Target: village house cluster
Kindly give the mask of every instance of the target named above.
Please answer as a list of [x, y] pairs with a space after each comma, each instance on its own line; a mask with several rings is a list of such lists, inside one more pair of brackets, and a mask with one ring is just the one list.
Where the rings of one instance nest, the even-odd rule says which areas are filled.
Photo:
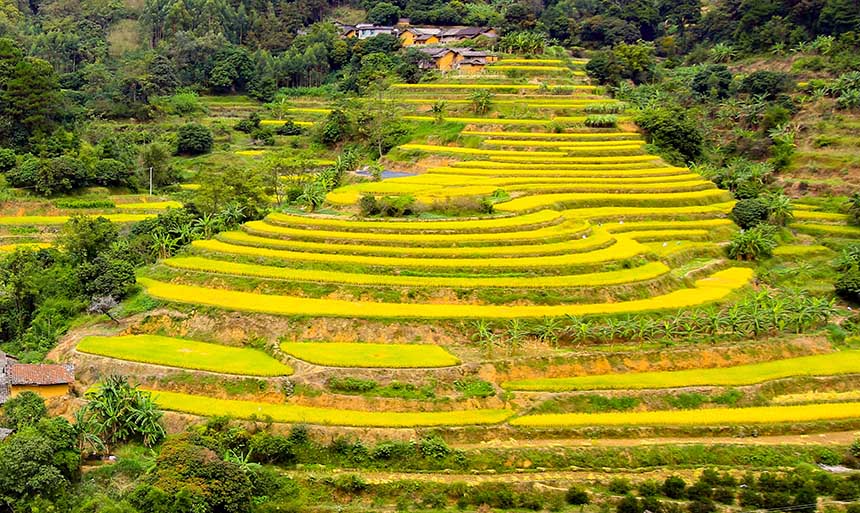
[[16, 359], [0, 351], [0, 404], [24, 391], [32, 391], [45, 398], [58, 397], [67, 395], [74, 380], [74, 367], [69, 364], [64, 365], [48, 364], [26, 364], [18, 363]]
[[494, 40], [498, 37], [495, 29], [484, 27], [439, 27], [411, 26], [408, 20], [402, 20], [395, 26], [383, 26], [371, 24], [346, 25], [338, 24], [342, 37], [364, 39], [384, 34], [398, 36], [403, 47], [417, 47], [427, 58], [422, 63], [422, 69], [436, 69], [443, 72], [454, 70], [467, 73], [476, 73], [482, 71], [486, 65], [496, 61], [497, 57], [483, 50], [477, 50], [467, 47], [451, 47], [449, 46], [471, 42], [482, 38]]

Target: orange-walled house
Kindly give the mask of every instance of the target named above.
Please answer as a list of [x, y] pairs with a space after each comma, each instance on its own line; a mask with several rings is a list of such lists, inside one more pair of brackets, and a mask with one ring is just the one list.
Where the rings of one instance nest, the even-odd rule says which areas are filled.
[[436, 44], [440, 42], [438, 35], [441, 33], [441, 29], [434, 28], [409, 27], [401, 30], [400, 35], [401, 44], [405, 47], [416, 45], [423, 45]]
[[69, 394], [71, 387], [74, 382], [74, 369], [72, 365], [41, 364], [20, 364], [0, 351], [0, 403], [25, 391], [31, 391], [45, 398], [59, 397]]

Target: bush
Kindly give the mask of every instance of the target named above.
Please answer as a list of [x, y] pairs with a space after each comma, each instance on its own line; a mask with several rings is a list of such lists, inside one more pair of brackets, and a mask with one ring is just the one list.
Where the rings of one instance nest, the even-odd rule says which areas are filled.
[[631, 484], [627, 479], [621, 478], [613, 478], [608, 485], [608, 490], [614, 494], [619, 495], [623, 495], [629, 493], [631, 489]]
[[766, 99], [772, 99], [781, 94], [789, 92], [793, 89], [795, 84], [793, 79], [788, 73], [761, 70], [749, 74], [742, 80], [739, 87], [739, 92], [748, 93], [755, 96], [762, 96]]
[[834, 288], [839, 296], [849, 301], [860, 302], [860, 268], [856, 267], [853, 267], [844, 271], [838, 275], [834, 283]]
[[464, 380], [456, 380], [453, 384], [456, 390], [462, 393], [465, 398], [471, 398], [475, 397], [482, 398], [490, 397], [495, 395], [495, 389], [491, 383], [480, 379], [468, 379]]
[[699, 71], [693, 78], [691, 84], [691, 88], [698, 96], [719, 99], [726, 98], [729, 94], [729, 90], [732, 80], [732, 75], [728, 68], [722, 64], [718, 64], [708, 66]]
[[738, 260], [756, 260], [762, 258], [770, 257], [778, 244], [775, 238], [774, 228], [769, 225], [762, 225], [757, 227], [741, 231], [737, 233], [733, 236], [727, 249], [727, 253], [730, 258]]
[[259, 128], [253, 131], [251, 135], [255, 142], [260, 143], [267, 146], [271, 146], [275, 145], [275, 137], [274, 139], [275, 132], [271, 128], [265, 127], [263, 128]]
[[234, 126], [234, 130], [250, 134], [255, 130], [260, 128], [261, 119], [259, 113], [253, 112], [245, 119], [241, 120]]
[[769, 210], [767, 204], [763, 199], [756, 198], [746, 199], [737, 201], [731, 212], [731, 216], [735, 223], [743, 229], [750, 229], [766, 221], [769, 215]]
[[643, 506], [641, 501], [632, 495], [628, 493], [618, 504], [616, 509], [617, 513], [643, 513]]
[[290, 136], [301, 135], [303, 131], [302, 127], [298, 125], [291, 120], [287, 120], [283, 125], [279, 126], [276, 130], [276, 134], [283, 136]]
[[589, 496], [587, 492], [581, 488], [574, 486], [568, 489], [565, 495], [565, 499], [568, 504], [573, 505], [577, 505], [581, 506], [588, 505], [590, 502]]
[[680, 476], [669, 476], [664, 481], [662, 487], [662, 491], [665, 496], [674, 499], [682, 499], [685, 495], [686, 487], [686, 483]]
[[177, 154], [182, 155], [199, 155], [211, 152], [214, 142], [213, 134], [210, 129], [200, 124], [194, 123], [188, 123], [179, 128], [177, 140]]

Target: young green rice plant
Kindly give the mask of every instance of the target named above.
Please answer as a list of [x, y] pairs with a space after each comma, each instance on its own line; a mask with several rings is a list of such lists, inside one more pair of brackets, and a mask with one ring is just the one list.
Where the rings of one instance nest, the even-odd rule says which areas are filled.
[[590, 114], [600, 115], [607, 114], [617, 114], [622, 112], [626, 109], [626, 104], [619, 102], [613, 102], [611, 103], [600, 103], [590, 104], [585, 107], [585, 113]]

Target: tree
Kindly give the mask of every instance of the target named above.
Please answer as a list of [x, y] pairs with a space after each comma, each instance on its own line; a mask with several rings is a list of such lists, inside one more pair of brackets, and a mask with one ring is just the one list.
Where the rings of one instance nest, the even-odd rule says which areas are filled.
[[78, 468], [79, 459], [75, 446], [73, 430], [66, 420], [60, 417], [51, 419], [42, 419], [34, 425], [26, 427], [11, 436], [0, 445], [0, 503], [6, 511], [16, 511], [29, 501], [39, 497], [51, 500], [57, 497], [70, 486], [70, 480]]
[[24, 146], [35, 135], [47, 135], [52, 131], [61, 114], [63, 105], [62, 96], [58, 77], [50, 63], [41, 59], [25, 58], [14, 67], [5, 85], [5, 90], [0, 89], [0, 113], [14, 121], [14, 126], [21, 129], [10, 134], [12, 145]]
[[265, 193], [264, 176], [252, 168], [242, 167], [223, 170], [207, 170], [202, 172], [200, 176], [201, 187], [196, 192], [193, 203], [200, 213], [216, 215], [220, 213], [230, 204], [236, 204], [242, 213], [240, 221], [246, 219], [258, 219], [263, 217], [269, 208], [269, 200]]
[[697, 160], [703, 152], [704, 137], [697, 121], [690, 118], [685, 109], [660, 107], [644, 111], [635, 117], [635, 121], [645, 132], [648, 141], [661, 149], [669, 160], [681, 164]]
[[612, 51], [603, 51], [595, 53], [585, 66], [586, 73], [600, 84], [609, 85], [617, 85], [622, 79], [624, 72], [623, 66], [621, 62]]
[[848, 212], [850, 223], [856, 225], [860, 225], [860, 192], [854, 192], [848, 199], [846, 202], [846, 205]]
[[691, 90], [701, 97], [706, 98], [721, 99], [726, 98], [729, 94], [729, 89], [733, 78], [729, 69], [723, 64], [709, 65], [696, 73], [691, 83]]
[[214, 141], [212, 133], [209, 128], [197, 123], [188, 123], [179, 128], [177, 143], [177, 154], [184, 155], [198, 155], [208, 153], [212, 150]]
[[38, 395], [31, 391], [24, 391], [7, 401], [3, 406], [2, 426], [18, 431], [26, 427], [33, 426], [41, 419], [47, 416], [47, 409], [44, 400]]
[[390, 26], [396, 24], [400, 16], [400, 8], [397, 6], [387, 2], [379, 2], [374, 4], [368, 13], [367, 16], [368, 21], [373, 24]]
[[110, 221], [101, 216], [96, 218], [79, 215], [74, 215], [63, 226], [57, 240], [57, 245], [65, 251], [75, 265], [92, 262], [102, 253], [107, 251], [118, 238], [118, 228]]
[[155, 142], [144, 146], [140, 149], [139, 158], [139, 167], [141, 171], [140, 182], [148, 185], [151, 175], [153, 187], [157, 188], [172, 184], [177, 182], [179, 178], [177, 173], [170, 163], [170, 149], [166, 144]]

